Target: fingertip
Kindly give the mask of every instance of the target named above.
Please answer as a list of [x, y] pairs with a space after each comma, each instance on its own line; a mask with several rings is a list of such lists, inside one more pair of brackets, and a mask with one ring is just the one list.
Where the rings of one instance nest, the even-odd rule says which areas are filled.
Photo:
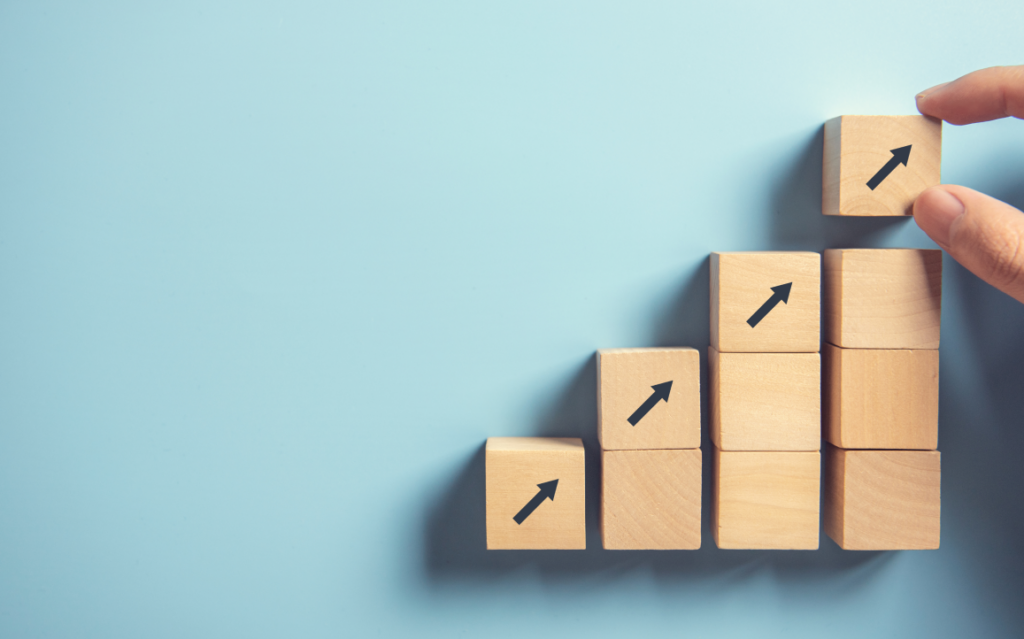
[[945, 82], [929, 88], [919, 93], [915, 96], [916, 106], [919, 112], [924, 115], [934, 115], [928, 108], [926, 102], [931, 98], [942, 92], [942, 90], [950, 84], [950, 82]]
[[917, 94], [916, 98], [920, 100], [932, 95], [950, 84], [950, 82], [944, 82], [929, 88]]
[[939, 245], [945, 248], [949, 247], [954, 223], [962, 217], [966, 210], [964, 203], [947, 189], [940, 185], [925, 190], [916, 200], [913, 207], [914, 220], [922, 230]]

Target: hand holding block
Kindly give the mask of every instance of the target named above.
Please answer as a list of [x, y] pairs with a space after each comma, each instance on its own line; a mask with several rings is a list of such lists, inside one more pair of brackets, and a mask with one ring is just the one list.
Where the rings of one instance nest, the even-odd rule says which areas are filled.
[[714, 452], [712, 522], [716, 546], [725, 549], [818, 549], [819, 542], [820, 452], [723, 452], [716, 448]]
[[939, 348], [942, 277], [942, 252], [938, 250], [908, 249], [829, 249], [824, 255], [825, 289], [825, 340], [835, 345], [846, 348], [903, 349], [935, 349]]
[[824, 527], [827, 534], [842, 548], [848, 550], [893, 550], [938, 549], [940, 541], [940, 500], [941, 460], [939, 451], [851, 451], [829, 446], [826, 453], [826, 474]]
[[848, 449], [909, 449], [936, 450], [938, 442], [939, 350], [843, 349], [826, 343], [823, 350], [824, 406], [824, 438], [834, 445]]
[[821, 258], [819, 254], [807, 252], [750, 252], [716, 253], [710, 255], [710, 317], [711, 345], [720, 352], [818, 352], [820, 344], [820, 288]]
[[824, 215], [857, 216], [911, 216], [913, 202], [925, 189], [940, 184], [941, 144], [941, 121], [927, 116], [841, 116], [826, 122], [824, 135], [822, 207]]
[[604, 450], [638, 449], [675, 449], [698, 448], [700, 444], [699, 354], [694, 348], [635, 348], [631, 349], [605, 349], [597, 351], [598, 401], [598, 438]]
[[649, 450], [603, 451], [601, 528], [604, 548], [619, 550], [681, 550], [698, 549], [701, 544], [701, 449], [685, 450]]
[[820, 359], [818, 353], [720, 353], [709, 346], [710, 410], [710, 436], [716, 447], [726, 451], [816, 451], [820, 449], [821, 431], [821, 375]]
[[586, 549], [585, 515], [585, 461], [583, 445], [581, 439], [528, 437], [488, 438], [485, 450], [487, 549]]

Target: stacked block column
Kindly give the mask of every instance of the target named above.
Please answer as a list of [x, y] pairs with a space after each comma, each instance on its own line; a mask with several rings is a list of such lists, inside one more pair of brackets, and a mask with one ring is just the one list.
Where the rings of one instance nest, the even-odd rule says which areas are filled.
[[939, 250], [889, 249], [843, 249], [824, 252], [825, 287], [824, 410], [823, 435], [829, 445], [826, 453], [825, 532], [844, 549], [853, 550], [935, 549], [940, 545], [940, 454], [938, 450], [938, 386], [942, 256]]
[[820, 402], [820, 290], [821, 256], [813, 252], [758, 252], [711, 254], [711, 343], [709, 354], [711, 437], [714, 447], [712, 522], [715, 541], [719, 548], [746, 549], [817, 549], [819, 526], [821, 417]]
[[620, 550], [679, 550], [698, 549], [701, 544], [701, 476], [699, 370], [699, 353], [693, 348], [600, 349], [597, 354], [598, 388], [598, 436], [602, 451], [601, 531], [604, 548]]

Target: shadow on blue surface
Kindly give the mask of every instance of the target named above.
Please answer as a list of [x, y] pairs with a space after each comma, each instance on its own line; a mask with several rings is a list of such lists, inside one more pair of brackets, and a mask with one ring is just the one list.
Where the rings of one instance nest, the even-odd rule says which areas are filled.
[[[702, 391], [703, 507], [702, 549], [695, 551], [603, 551], [599, 531], [601, 470], [600, 449], [596, 437], [596, 357], [589, 355], [572, 376], [552, 407], [537, 421], [535, 432], [538, 436], [581, 437], [586, 449], [587, 550], [579, 551], [486, 551], [484, 447], [477, 448], [427, 515], [424, 552], [425, 570], [428, 580], [491, 579], [526, 568], [568, 578], [629, 571], [642, 565], [669, 578], [704, 578], [711, 574], [722, 575], [769, 567], [783, 580], [814, 576], [827, 577], [838, 572], [873, 570], [883, 566], [892, 553], [859, 553], [842, 551], [822, 533], [819, 551], [720, 551], [714, 546], [708, 514], [711, 495], [711, 446], [707, 434], [707, 393]], [[654, 324], [652, 343], [659, 346], [692, 345], [701, 351], [701, 387], [706, 389], [706, 353], [709, 337], [709, 264], [706, 258]]]
[[484, 454], [483, 445], [475, 451], [427, 516], [424, 555], [426, 577], [432, 581], [494, 579], [527, 568], [555, 576], [569, 577], [613, 573], [647, 565], [656, 574], [696, 579], [750, 569], [771, 568], [780, 579], [826, 578], [840, 572], [880, 569], [894, 553], [844, 552], [822, 534], [819, 551], [723, 551], [716, 548], [712, 540], [706, 507], [710, 499], [710, 447], [704, 446], [703, 498], [705, 506], [703, 519], [702, 548], [696, 551], [607, 551], [602, 549], [598, 527], [599, 500], [601, 475], [596, 442], [587, 441], [587, 549], [582, 551], [486, 551]]
[[830, 248], [869, 247], [877, 236], [911, 222], [909, 218], [879, 217], [848, 217], [826, 216], [822, 215], [822, 169], [824, 129], [821, 125], [814, 132], [783, 171], [778, 174], [773, 182], [775, 186], [767, 197], [770, 204], [770, 236], [764, 250], [802, 250], [819, 251]]

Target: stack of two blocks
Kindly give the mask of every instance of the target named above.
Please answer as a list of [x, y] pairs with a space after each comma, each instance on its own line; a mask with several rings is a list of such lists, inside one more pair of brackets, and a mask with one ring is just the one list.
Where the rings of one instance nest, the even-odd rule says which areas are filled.
[[820, 462], [821, 427], [820, 304], [821, 255], [808, 252], [712, 253], [711, 257], [711, 344], [709, 348], [711, 439], [714, 445], [712, 520], [714, 539], [720, 549], [817, 549], [819, 542]]
[[693, 550], [701, 546], [701, 478], [702, 466], [700, 413], [699, 352], [692, 348], [600, 349], [597, 354], [598, 390], [598, 436], [602, 451], [601, 530], [604, 549], [617, 550]]

